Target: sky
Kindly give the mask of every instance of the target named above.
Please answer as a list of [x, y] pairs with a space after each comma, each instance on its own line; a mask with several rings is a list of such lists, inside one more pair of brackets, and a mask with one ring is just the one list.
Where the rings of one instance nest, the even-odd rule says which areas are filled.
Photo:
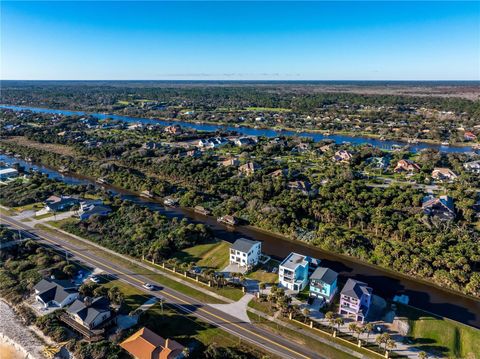
[[263, 2], [168, 2], [152, 1], [144, 2], [112, 1], [102, 2], [80, 1], [29, 2], [2, 0], [0, 4], [0, 79], [57, 80], [351, 80], [480, 80], [480, 2], [409, 1]]

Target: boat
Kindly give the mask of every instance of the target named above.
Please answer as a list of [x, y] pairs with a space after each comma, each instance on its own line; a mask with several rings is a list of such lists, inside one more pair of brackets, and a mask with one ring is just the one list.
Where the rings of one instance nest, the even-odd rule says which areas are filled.
[[166, 198], [165, 200], [164, 198], [163, 204], [166, 206], [173, 207], [177, 207], [178, 205], [178, 200], [176, 199], [170, 198]]
[[108, 182], [105, 178], [101, 177], [97, 179], [96, 182], [100, 184], [108, 184]]
[[32, 158], [30, 157], [26, 157], [25, 160], [27, 162], [32, 162]]
[[229, 215], [227, 215], [217, 218], [217, 222], [223, 223], [228, 225], [233, 226], [237, 224], [238, 223], [237, 219], [233, 216]]
[[69, 172], [69, 169], [65, 166], [61, 166], [58, 170], [58, 172], [63, 173], [61, 174]]
[[150, 198], [154, 198], [154, 196], [152, 192], [148, 190], [145, 190], [141, 192], [140, 195], [142, 197]]
[[443, 147], [449, 146], [449, 142], [447, 141], [443, 141], [445, 142], [441, 142], [441, 146], [445, 146]]
[[384, 136], [381, 136], [379, 140], [381, 141], [385, 141], [386, 140]]
[[209, 215], [211, 214], [210, 210], [207, 209], [202, 206], [195, 206], [194, 211], [197, 213], [205, 215]]

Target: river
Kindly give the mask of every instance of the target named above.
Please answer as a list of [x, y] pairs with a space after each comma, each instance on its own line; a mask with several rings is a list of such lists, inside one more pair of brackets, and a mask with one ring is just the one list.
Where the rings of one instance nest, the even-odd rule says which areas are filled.
[[430, 312], [480, 328], [480, 299], [464, 296], [460, 294], [431, 284], [426, 281], [421, 281], [375, 266], [359, 261], [353, 258], [325, 251], [302, 242], [292, 240], [248, 226], [237, 226], [233, 228], [218, 223], [214, 217], [197, 214], [192, 210], [178, 207], [174, 208], [164, 206], [160, 201], [143, 198], [132, 192], [108, 185], [99, 185], [92, 179], [72, 174], [64, 175], [50, 168], [26, 162], [20, 159], [0, 154], [0, 160], [8, 164], [18, 163], [26, 168], [47, 174], [51, 178], [70, 184], [92, 185], [104, 188], [125, 199], [159, 212], [170, 218], [174, 217], [187, 218], [197, 223], [203, 223], [212, 229], [216, 237], [233, 243], [237, 238], [245, 237], [262, 241], [263, 252], [279, 260], [285, 257], [291, 252], [296, 252], [314, 257], [322, 260], [322, 264], [338, 272], [342, 278], [348, 277], [367, 282], [373, 289], [374, 293], [388, 299], [392, 299], [395, 294], [405, 294], [409, 296], [411, 305]]
[[369, 144], [376, 147], [387, 150], [391, 150], [393, 146], [399, 146], [403, 147], [408, 145], [411, 152], [417, 152], [426, 149], [433, 149], [447, 153], [464, 153], [473, 151], [472, 146], [445, 146], [421, 142], [416, 144], [409, 144], [405, 142], [389, 140], [384, 141], [377, 139], [365, 137], [358, 137], [343, 135], [326, 135], [314, 132], [304, 131], [299, 132], [268, 129], [261, 129], [241, 126], [239, 127], [180, 121], [167, 121], [163, 120], [123, 116], [111, 114], [91, 113], [87, 113], [80, 111], [61, 110], [22, 106], [5, 105], [4, 103], [0, 108], [9, 109], [16, 111], [24, 111], [26, 110], [39, 113], [60, 114], [68, 116], [91, 116], [101, 120], [109, 118], [125, 122], [131, 123], [158, 124], [166, 126], [176, 124], [184, 127], [198, 130], [215, 132], [220, 129], [237, 132], [244, 135], [253, 136], [275, 137], [282, 136], [296, 136], [312, 138], [316, 142], [327, 139], [332, 140], [337, 143], [350, 143], [354, 145]]

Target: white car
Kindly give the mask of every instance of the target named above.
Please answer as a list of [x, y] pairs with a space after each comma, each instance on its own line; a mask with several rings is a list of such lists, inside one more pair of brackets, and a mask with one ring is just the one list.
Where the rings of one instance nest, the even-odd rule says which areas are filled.
[[151, 284], [149, 283], [145, 283], [141, 286], [144, 288], [151, 291], [154, 290], [155, 287]]
[[93, 275], [89, 278], [90, 280], [91, 281], [95, 283], [99, 283], [100, 282], [100, 278], [97, 276]]

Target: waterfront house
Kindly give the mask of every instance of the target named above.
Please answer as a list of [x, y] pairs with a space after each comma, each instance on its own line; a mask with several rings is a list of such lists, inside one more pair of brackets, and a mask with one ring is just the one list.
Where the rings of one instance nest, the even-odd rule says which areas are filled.
[[275, 178], [282, 178], [288, 175], [288, 169], [279, 169], [269, 174], [270, 177]]
[[453, 199], [450, 196], [444, 195], [437, 197], [429, 195], [425, 196], [422, 202], [422, 209], [426, 215], [436, 217], [442, 220], [451, 220], [455, 218], [455, 211]]
[[0, 181], [3, 181], [9, 179], [18, 177], [19, 174], [17, 169], [11, 168], [3, 168], [5, 169], [0, 169]]
[[418, 172], [420, 169], [419, 165], [414, 162], [407, 159], [403, 159], [398, 161], [396, 166], [393, 171], [397, 173], [402, 172], [410, 172], [410, 173], [414, 172]]
[[252, 162], [249, 162], [239, 167], [239, 172], [247, 176], [254, 174], [260, 167], [256, 163]]
[[464, 163], [463, 167], [464, 167], [466, 171], [473, 173], [480, 173], [480, 161], [472, 161]]
[[241, 163], [240, 162], [238, 159], [234, 158], [230, 158], [225, 160], [224, 160], [220, 162], [221, 165], [225, 167], [233, 166], [237, 166]]
[[210, 210], [209, 210], [202, 206], [198, 205], [196, 206], [195, 206], [194, 210], [197, 214], [198, 213], [205, 215], [209, 215], [211, 214]]
[[299, 292], [303, 290], [308, 283], [309, 277], [309, 266], [312, 261], [311, 257], [292, 252], [282, 262], [279, 266], [279, 285], [295, 292]]
[[312, 297], [320, 298], [324, 299], [327, 303], [331, 302], [334, 296], [337, 291], [337, 283], [338, 273], [328, 268], [324, 267], [317, 267], [310, 277], [310, 285], [309, 290], [311, 298]]
[[382, 170], [387, 169], [390, 163], [390, 161], [388, 157], [371, 157], [366, 160], [367, 165], [371, 167], [371, 168], [380, 169]]
[[250, 269], [254, 267], [258, 264], [261, 254], [261, 242], [257, 241], [253, 241], [245, 238], [240, 238], [233, 243], [230, 248], [230, 264], [236, 264], [247, 269]]
[[168, 126], [165, 128], [165, 132], [169, 134], [176, 135], [177, 135], [182, 133], [182, 129], [180, 125], [174, 124], [175, 125]]
[[464, 134], [464, 139], [467, 141], [474, 141], [478, 138], [477, 137], [474, 133], [470, 131], [466, 131]]
[[143, 327], [118, 345], [124, 349], [133, 357], [137, 359], [178, 359], [184, 357], [183, 352], [185, 348], [177, 342], [171, 339], [165, 339], [155, 333], [146, 327]]
[[308, 195], [312, 194], [313, 195], [315, 191], [312, 190], [311, 185], [309, 182], [303, 181], [292, 181], [288, 183], [287, 187], [291, 190], [299, 191], [300, 192], [305, 195]]
[[348, 163], [353, 157], [353, 155], [347, 151], [345, 150], [340, 150], [336, 152], [335, 153], [334, 158], [333, 156], [334, 161], [339, 162]]
[[55, 212], [68, 210], [79, 203], [79, 199], [68, 196], [57, 196], [53, 195], [51, 196], [45, 200], [45, 209], [49, 212]]
[[100, 216], [107, 216], [111, 211], [111, 207], [104, 205], [102, 201], [81, 201], [80, 204], [80, 209], [78, 212], [78, 216], [80, 220], [85, 220], [90, 218], [90, 217], [95, 215]]
[[227, 139], [220, 137], [216, 137], [208, 139], [203, 139], [199, 140], [198, 145], [198, 147], [203, 148], [216, 148], [224, 146], [228, 144], [229, 143], [228, 139]]
[[72, 282], [65, 280], [43, 279], [34, 286], [35, 295], [35, 299], [46, 308], [53, 307], [63, 308], [76, 300], [79, 294], [76, 285]]
[[158, 142], [149, 141], [149, 142], [144, 143], [142, 146], [143, 149], [153, 150], [160, 149], [162, 146], [162, 144]]
[[448, 180], [446, 181], [451, 181], [455, 180], [458, 176], [451, 170], [447, 168], [435, 168], [432, 172], [431, 177], [436, 180], [443, 181]]
[[79, 324], [90, 330], [96, 328], [111, 318], [112, 314], [110, 307], [110, 301], [104, 296], [95, 298], [86, 297], [82, 300], [76, 300], [67, 310], [67, 314]]
[[356, 321], [364, 322], [368, 314], [371, 302], [372, 294], [372, 289], [365, 283], [352, 279], [348, 279], [340, 294], [340, 301], [338, 313], [345, 316], [352, 318]]
[[234, 140], [234, 144], [239, 147], [247, 147], [255, 144], [255, 142], [252, 138], [248, 137], [240, 137]]

